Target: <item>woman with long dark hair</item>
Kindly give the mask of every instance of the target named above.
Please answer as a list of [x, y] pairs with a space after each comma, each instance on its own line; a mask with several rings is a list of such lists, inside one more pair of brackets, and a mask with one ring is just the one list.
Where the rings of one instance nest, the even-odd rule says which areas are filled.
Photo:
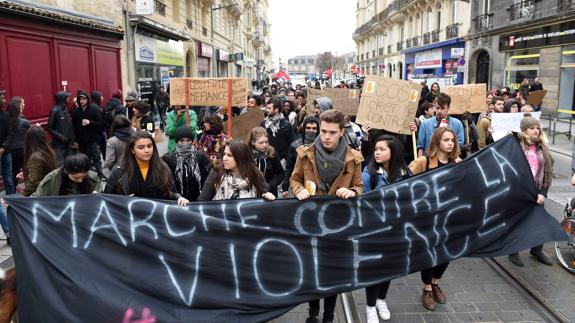
[[257, 168], [261, 171], [264, 176], [266, 183], [266, 190], [277, 197], [277, 188], [281, 183], [285, 175], [284, 170], [278, 155], [276, 153], [274, 148], [269, 144], [267, 131], [262, 127], [256, 127], [251, 130], [248, 142], [252, 150], [253, 159]]
[[168, 199], [177, 200], [179, 206], [183, 206], [188, 205], [189, 201], [176, 192], [172, 175], [167, 165], [160, 159], [156, 145], [151, 134], [146, 131], [136, 131], [131, 136], [126, 148], [120, 166], [115, 167], [108, 178], [106, 186], [105, 193], [135, 196], [153, 199]]
[[[371, 191], [402, 180], [411, 176], [411, 172], [408, 167], [405, 161], [405, 153], [403, 145], [398, 139], [390, 135], [381, 135], [374, 141], [373, 156], [368, 165], [364, 168], [362, 176], [364, 189], [364, 194]], [[367, 322], [370, 323], [378, 322], [378, 313], [382, 320], [389, 320], [391, 315], [385, 300], [390, 284], [390, 280], [382, 283], [372, 286], [366, 288], [366, 295], [367, 301], [366, 310]]]
[[276, 196], [266, 191], [266, 187], [265, 178], [253, 163], [251, 151], [250, 147], [242, 141], [238, 140], [231, 140], [224, 145], [224, 152], [222, 160], [210, 174], [205, 182], [198, 201], [221, 200], [233, 200], [237, 199], [262, 197], [268, 200], [274, 200]]
[[[432, 136], [430, 145], [427, 151], [427, 155], [416, 159], [408, 166], [414, 175], [447, 165], [451, 163], [456, 163], [460, 161], [460, 149], [455, 131], [447, 127], [443, 128], [438, 128]], [[421, 299], [424, 307], [429, 310], [434, 311], [437, 303], [446, 304], [446, 296], [438, 284], [449, 264], [449, 262], [421, 271], [421, 278], [424, 285], [423, 291]]]
[[25, 139], [24, 160], [25, 160], [23, 169], [25, 185], [24, 196], [29, 196], [36, 191], [38, 185], [46, 175], [58, 167], [57, 159], [55, 153], [48, 143], [46, 134], [43, 128], [39, 126], [33, 126], [26, 132]]
[[7, 118], [6, 122], [7, 130], [7, 136], [2, 145], [6, 150], [10, 152], [12, 159], [12, 177], [14, 185], [17, 186], [17, 179], [16, 177], [22, 168], [24, 163], [24, 140], [26, 132], [30, 127], [28, 120], [23, 117], [23, 112], [25, 105], [23, 97], [15, 96], [9, 102], [7, 110]]
[[44, 177], [36, 190], [31, 196], [59, 196], [98, 193], [103, 191], [103, 183], [95, 172], [89, 170], [91, 163], [89, 157], [83, 154], [79, 153], [66, 157], [62, 166], [54, 170]]

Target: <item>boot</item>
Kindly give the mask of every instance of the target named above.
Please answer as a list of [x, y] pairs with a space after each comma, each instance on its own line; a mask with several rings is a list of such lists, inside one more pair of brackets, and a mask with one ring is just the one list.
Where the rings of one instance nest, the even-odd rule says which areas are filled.
[[510, 254], [508, 257], [511, 262], [517, 266], [522, 267], [524, 266], [524, 264], [519, 255], [520, 254], [514, 253], [516, 254]]
[[541, 251], [537, 252], [532, 249], [530, 250], [530, 254], [534, 257], [540, 262], [546, 265], [551, 266], [553, 265], [553, 261], [543, 252]]
[[436, 306], [436, 303], [433, 296], [433, 292], [431, 291], [427, 291], [424, 289], [421, 297], [422, 303], [425, 308], [431, 311], [434, 311]]

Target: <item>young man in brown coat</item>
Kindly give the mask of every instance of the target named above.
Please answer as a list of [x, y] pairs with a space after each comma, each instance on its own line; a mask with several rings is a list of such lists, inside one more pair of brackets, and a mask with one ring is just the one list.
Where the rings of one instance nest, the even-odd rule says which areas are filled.
[[[344, 131], [344, 118], [341, 112], [333, 110], [329, 110], [320, 114], [320, 133], [313, 144], [301, 146], [297, 149], [297, 160], [290, 181], [290, 186], [295, 196], [300, 200], [308, 199], [313, 195], [334, 195], [342, 199], [354, 198], [363, 193], [362, 172], [362, 164], [363, 158], [361, 153], [350, 148], [343, 137]], [[334, 311], [338, 295], [334, 295], [324, 298], [324, 312], [323, 323], [334, 322]], [[319, 312], [319, 300], [309, 301], [309, 316], [305, 323], [316, 323]]]

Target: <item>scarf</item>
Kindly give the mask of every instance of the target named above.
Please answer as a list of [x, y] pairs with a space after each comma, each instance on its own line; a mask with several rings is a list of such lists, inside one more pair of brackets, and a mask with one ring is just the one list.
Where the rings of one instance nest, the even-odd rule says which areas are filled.
[[196, 149], [190, 144], [181, 144], [177, 143], [176, 146], [176, 166], [175, 171], [176, 183], [179, 187], [178, 186], [178, 191], [182, 193], [182, 195], [187, 196], [188, 191], [189, 187], [187, 187], [187, 180], [191, 174], [196, 179], [201, 192], [201, 180], [200, 171], [197, 162], [197, 158]]
[[318, 135], [317, 132], [310, 131], [306, 131], [304, 134], [303, 139], [303, 144], [306, 145], [313, 143]]
[[258, 169], [265, 175], [267, 168], [267, 159], [269, 155], [268, 155], [267, 151], [263, 152], [257, 151], [258, 150], [253, 150], [252, 152], [254, 161]]
[[226, 172], [222, 177], [220, 184], [217, 189], [216, 195], [213, 200], [232, 200], [248, 198], [253, 198], [257, 197], [257, 191], [254, 185], [250, 185], [247, 180], [237, 177], [233, 176], [232, 172]]
[[272, 117], [266, 117], [264, 121], [264, 128], [268, 129], [272, 134], [275, 137], [277, 137], [277, 133], [280, 128], [280, 122], [282, 118], [283, 120], [283, 115], [282, 113], [278, 113]]
[[320, 178], [320, 184], [319, 188], [326, 194], [329, 190], [331, 185], [338, 176], [343, 168], [345, 155], [347, 150], [347, 145], [343, 137], [340, 138], [338, 145], [335, 151], [331, 152], [326, 151], [322, 144], [319, 135], [315, 140], [314, 145], [316, 149], [316, 155], [315, 153], [316, 163]]

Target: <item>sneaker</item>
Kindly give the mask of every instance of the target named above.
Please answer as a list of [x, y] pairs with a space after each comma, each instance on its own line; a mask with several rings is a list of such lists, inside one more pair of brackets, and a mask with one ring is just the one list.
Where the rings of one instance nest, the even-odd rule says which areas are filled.
[[517, 266], [522, 267], [524, 266], [524, 264], [519, 255], [520, 254], [510, 254], [508, 257], [511, 262]]
[[385, 321], [390, 319], [390, 312], [388, 308], [385, 300], [377, 299], [376, 304], [377, 312], [378, 312], [381, 319]]
[[530, 254], [534, 257], [540, 262], [546, 265], [551, 266], [553, 265], [553, 261], [543, 252], [542, 251], [537, 253], [532, 250], [531, 249]]
[[446, 297], [444, 293], [441, 289], [437, 284], [432, 284], [432, 290], [434, 299], [437, 303], [444, 304], [446, 303]]
[[431, 311], [434, 311], [436, 306], [436, 303], [433, 296], [433, 292], [431, 291], [427, 291], [424, 289], [421, 297], [422, 303], [425, 308]]
[[366, 306], [366, 322], [369, 323], [379, 323], [378, 315], [376, 307]]

